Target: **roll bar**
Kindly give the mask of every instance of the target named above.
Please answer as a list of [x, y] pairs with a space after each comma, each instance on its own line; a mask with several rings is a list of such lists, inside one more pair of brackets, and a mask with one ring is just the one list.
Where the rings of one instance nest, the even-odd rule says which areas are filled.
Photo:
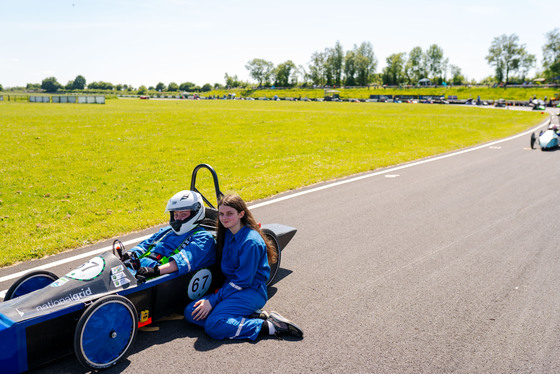
[[[210, 207], [217, 209], [218, 202], [223, 195], [224, 194], [220, 191], [217, 173], [215, 171], [210, 165], [206, 164], [199, 164], [194, 168], [192, 173], [191, 180], [190, 190], [198, 192], [202, 197], [205, 203]], [[209, 170], [212, 176], [215, 190], [216, 198], [216, 207], [196, 188], [196, 178], [199, 170], [204, 168]]]

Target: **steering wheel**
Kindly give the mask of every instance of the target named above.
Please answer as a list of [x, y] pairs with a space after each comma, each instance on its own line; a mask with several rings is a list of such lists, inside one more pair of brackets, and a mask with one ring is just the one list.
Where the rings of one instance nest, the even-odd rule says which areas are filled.
[[113, 242], [113, 246], [112, 251], [115, 256], [122, 260], [122, 255], [125, 250], [124, 244], [118, 239], [117, 239]]

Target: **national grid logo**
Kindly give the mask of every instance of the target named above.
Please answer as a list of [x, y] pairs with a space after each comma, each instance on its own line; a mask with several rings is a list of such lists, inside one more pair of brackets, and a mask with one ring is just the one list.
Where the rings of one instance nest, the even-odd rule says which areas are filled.
[[69, 303], [73, 301], [77, 301], [93, 294], [89, 286], [85, 291], [83, 288], [79, 292], [71, 294], [56, 300], [51, 300], [44, 304], [36, 307], [36, 311], [43, 311], [62, 305]]

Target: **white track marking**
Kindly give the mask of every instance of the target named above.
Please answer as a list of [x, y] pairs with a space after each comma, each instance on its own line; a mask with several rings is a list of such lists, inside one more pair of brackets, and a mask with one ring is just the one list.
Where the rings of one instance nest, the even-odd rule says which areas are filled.
[[[519, 134], [506, 138], [474, 147], [451, 153], [425, 159], [378, 171], [339, 181], [326, 184], [322, 186], [276, 198], [249, 206], [250, 209], [255, 209], [323, 190], [389, 173], [424, 164], [475, 151], [486, 148], [499, 148], [495, 145], [530, 134], [544, 124], [539, 124], [538, 126]], [[0, 277], [0, 282], [17, 278], [31, 271], [48, 269], [56, 266], [74, 261], [81, 258], [88, 258], [98, 254], [112, 249], [112, 246], [108, 246], [71, 257], [61, 260], [46, 264], [30, 269], [2, 277]], [[124, 242], [124, 246], [138, 243], [150, 237], [152, 234]], [[4, 298], [7, 289], [0, 292], [0, 297]], [[398, 176], [398, 174], [390, 174], [385, 177], [393, 177]]]

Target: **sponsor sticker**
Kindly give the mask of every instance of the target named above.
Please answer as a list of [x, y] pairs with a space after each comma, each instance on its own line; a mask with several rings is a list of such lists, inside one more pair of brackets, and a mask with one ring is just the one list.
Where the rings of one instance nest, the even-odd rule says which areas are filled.
[[45, 311], [56, 307], [60, 305], [68, 304], [74, 302], [78, 302], [84, 298], [88, 297], [92, 295], [92, 291], [90, 287], [85, 288], [87, 289], [82, 288], [78, 291], [64, 295], [62, 295], [56, 299], [50, 300], [42, 305], [36, 306], [36, 311]]
[[140, 322], [144, 322], [148, 321], [149, 315], [149, 310], [147, 309], [142, 311], [141, 310]]
[[116, 273], [111, 275], [111, 279], [113, 280], [117, 280], [122, 278], [126, 278], [126, 274], [123, 272], [119, 272], [121, 273]]
[[111, 274], [119, 273], [124, 271], [124, 266], [122, 265], [118, 265], [118, 266], [111, 268]]
[[57, 287], [61, 286], [69, 281], [69, 279], [65, 277], [62, 277], [51, 283], [50, 287]]
[[130, 283], [130, 281], [128, 278], [124, 277], [125, 278], [115, 279], [114, 278], [113, 283], [115, 287], [121, 287], [125, 285]]

